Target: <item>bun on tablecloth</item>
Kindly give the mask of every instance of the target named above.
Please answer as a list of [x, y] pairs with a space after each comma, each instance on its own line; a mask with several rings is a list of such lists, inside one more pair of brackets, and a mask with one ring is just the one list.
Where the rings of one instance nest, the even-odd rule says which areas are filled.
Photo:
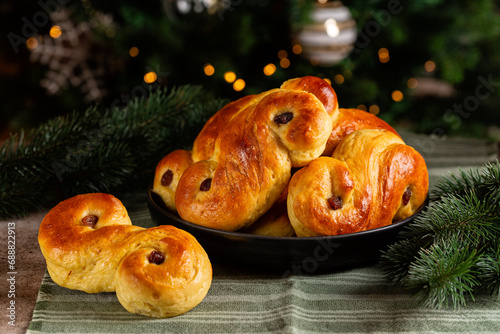
[[198, 305], [205, 297], [210, 287], [212, 278], [212, 267], [206, 252], [192, 235], [174, 227], [165, 225], [147, 229], [132, 225], [126, 209], [118, 199], [108, 194], [95, 193], [79, 195], [68, 199], [55, 206], [44, 218], [40, 226], [38, 239], [41, 250], [46, 260], [48, 271], [53, 281], [61, 286], [91, 293], [115, 291], [119, 301], [130, 312], [159, 318], [175, 316], [186, 312]]
[[425, 161], [417, 151], [406, 145], [401, 138], [386, 130], [363, 129], [352, 133], [342, 140], [331, 157], [320, 157], [304, 168], [295, 173], [290, 182], [287, 202], [289, 218], [297, 236], [313, 236], [336, 235], [357, 232], [384, 226], [404, 219], [414, 214], [425, 201], [428, 190], [428, 175]]

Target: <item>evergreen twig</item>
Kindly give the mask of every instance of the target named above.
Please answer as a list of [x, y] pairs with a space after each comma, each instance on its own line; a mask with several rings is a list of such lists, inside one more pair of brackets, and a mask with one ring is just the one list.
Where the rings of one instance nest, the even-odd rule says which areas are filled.
[[452, 175], [439, 181], [431, 195], [433, 200], [430, 206], [401, 233], [402, 239], [389, 247], [383, 254], [382, 261], [388, 279], [408, 290], [413, 292], [422, 305], [438, 308], [448, 306], [455, 308], [465, 305], [470, 300], [474, 301], [474, 296], [479, 293], [489, 294], [500, 299], [500, 162], [486, 163], [482, 169], [474, 168], [467, 172], [460, 171], [459, 176]]
[[162, 89], [150, 93], [148, 97], [134, 99], [122, 108], [100, 109], [96, 107], [90, 107], [82, 113], [74, 112], [66, 116], [54, 118], [27, 133], [23, 131], [10, 137], [0, 149], [0, 218], [8, 218], [24, 215], [50, 206], [60, 200], [78, 193], [134, 189], [145, 186], [151, 182], [152, 174], [159, 160], [170, 151], [177, 148], [189, 148], [196, 135], [210, 116], [224, 105], [228, 101], [214, 98], [202, 91], [201, 87], [187, 85], [168, 90]]

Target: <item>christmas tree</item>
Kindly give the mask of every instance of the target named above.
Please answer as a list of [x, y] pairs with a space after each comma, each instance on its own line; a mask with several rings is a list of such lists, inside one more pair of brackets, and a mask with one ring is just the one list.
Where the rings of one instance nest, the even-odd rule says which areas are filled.
[[47, 0], [38, 1], [7, 1], [2, 7], [7, 29], [0, 54], [2, 114], [0, 120], [3, 135], [32, 126], [57, 115], [83, 111], [97, 103], [104, 106], [125, 105], [129, 100], [146, 95], [151, 86], [200, 85], [218, 97], [232, 99], [278, 86], [286, 79], [306, 75], [315, 75], [330, 80], [338, 94], [341, 106], [365, 108], [397, 126], [409, 126], [412, 130], [444, 136], [459, 135], [488, 136], [488, 126], [500, 123], [500, 114], [495, 108], [500, 98], [500, 10], [494, 0], [346, 1], [309, 1], [170, 0], [143, 2], [132, 1], [110, 2]]

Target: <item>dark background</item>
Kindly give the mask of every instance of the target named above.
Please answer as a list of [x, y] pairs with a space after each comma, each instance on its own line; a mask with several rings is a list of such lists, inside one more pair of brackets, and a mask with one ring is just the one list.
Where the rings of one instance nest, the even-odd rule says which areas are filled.
[[[199, 84], [216, 96], [232, 99], [277, 87], [285, 80], [298, 76], [313, 75], [329, 79], [337, 92], [341, 107], [358, 107], [370, 110], [397, 127], [423, 133], [451, 136], [470, 136], [493, 139], [498, 137], [500, 86], [500, 13], [498, 4], [493, 0], [343, 1], [353, 18], [359, 39], [351, 44], [354, 49], [341, 62], [325, 66], [319, 65], [304, 53], [293, 53], [294, 39], [299, 32], [310, 27], [312, 12], [324, 10], [317, 2], [300, 0], [206, 1], [171, 0], [157, 1], [86, 1], [49, 0], [35, 1], [1, 1], [0, 12], [4, 31], [0, 51], [0, 138], [5, 139], [12, 133], [33, 127], [57, 115], [82, 111], [96, 104], [105, 107], [122, 105], [131, 99], [144, 96], [149, 88], [187, 84]], [[245, 89], [237, 92], [223, 77], [228, 70], [245, 81]], [[58, 39], [50, 37], [50, 29], [56, 25], [61, 26], [62, 35]], [[263, 74], [263, 67], [273, 63], [277, 69], [271, 77]], [[149, 84], [144, 82], [144, 74], [155, 71], [157, 79]], [[215, 67], [215, 74], [207, 76], [203, 69], [208, 62]], [[390, 56], [389, 61], [381, 61], [379, 51], [386, 47]], [[39, 45], [30, 51], [26, 43], [31, 36]], [[290, 65], [284, 69], [280, 64], [284, 50]], [[395, 101], [391, 95], [396, 90], [403, 94], [402, 101]], [[425, 71], [425, 63], [432, 60], [435, 70]], [[417, 79], [417, 88], [407, 87], [410, 78]], [[139, 49], [138, 55], [133, 57], [128, 53], [133, 46]], [[180, 12], [178, 5], [185, 5], [186, 11]]]

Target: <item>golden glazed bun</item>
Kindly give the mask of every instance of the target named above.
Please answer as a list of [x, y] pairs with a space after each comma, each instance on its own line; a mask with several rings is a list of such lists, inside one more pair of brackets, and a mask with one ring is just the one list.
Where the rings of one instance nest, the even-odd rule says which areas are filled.
[[[270, 93], [285, 92], [292, 93], [292, 91], [312, 94], [322, 103], [327, 113], [331, 118], [338, 109], [337, 97], [332, 87], [325, 80], [311, 76], [307, 76], [301, 78], [291, 79], [282, 84], [281, 89], [277, 89], [257, 95], [248, 95], [226, 105], [208, 120], [196, 138], [193, 144], [192, 152], [179, 150], [171, 153], [162, 159], [156, 169], [153, 187], [153, 191], [161, 196], [163, 201], [169, 209], [173, 211], [177, 210], [175, 203], [175, 194], [177, 190], [178, 182], [184, 172], [191, 164], [201, 161], [213, 161], [219, 157], [221, 144], [216, 145], [216, 140], [223, 141], [229, 136], [229, 132], [238, 132], [246, 127], [231, 119], [245, 116], [236, 116], [243, 113], [247, 115], [253, 113], [256, 106], [264, 97]], [[311, 159], [306, 155], [314, 155], [318, 152], [309, 152], [302, 150], [303, 160], [300, 164], [304, 164]], [[289, 157], [294, 159], [302, 149], [297, 149], [293, 146], [286, 147], [279, 145], [281, 148], [295, 150]], [[292, 141], [297, 141], [301, 136], [296, 132], [290, 134]], [[251, 224], [252, 218], [239, 225]], [[265, 103], [274, 103], [273, 99], [267, 98]], [[230, 124], [234, 124], [240, 127], [228, 129]], [[308, 126], [303, 122], [304, 132]], [[247, 162], [245, 161], [233, 162], [239, 164]], [[277, 136], [269, 132], [265, 135]], [[294, 104], [294, 101], [288, 101], [289, 104]], [[311, 122], [317, 122], [313, 117]], [[244, 130], [250, 135], [249, 130]], [[215, 152], [216, 146], [219, 151]], [[235, 226], [228, 229], [238, 228]], [[287, 127], [283, 125], [281, 129]], [[317, 126], [313, 123], [312, 127]], [[259, 147], [257, 151], [263, 148]], [[257, 214], [261, 214], [260, 210]]]
[[278, 199], [268, 211], [250, 226], [239, 231], [239, 232], [257, 235], [277, 237], [295, 237], [295, 232], [288, 217], [287, 210], [287, 201], [288, 189], [285, 190]]
[[228, 119], [215, 140], [212, 156], [208, 159], [198, 161], [185, 170], [179, 181], [175, 196], [175, 204], [180, 217], [187, 221], [204, 226], [221, 230], [234, 231], [250, 225], [268, 210], [279, 197], [289, 182], [292, 167], [301, 167], [321, 155], [332, 130], [331, 118], [318, 98], [313, 94], [300, 90], [276, 89], [254, 96]]
[[179, 315], [193, 308], [203, 300], [210, 288], [212, 277], [212, 269], [210, 261], [203, 248], [191, 234], [171, 226], [162, 226], [146, 229], [132, 225], [126, 209], [118, 199], [108, 194], [95, 193], [75, 196], [56, 205], [44, 218], [40, 226], [38, 239], [41, 250], [46, 260], [49, 273], [54, 282], [61, 286], [91, 293], [115, 291], [119, 301], [129, 311], [138, 314], [161, 318]]
[[331, 157], [320, 157], [304, 168], [295, 173], [290, 182], [287, 202], [289, 218], [297, 236], [321, 236], [346, 234], [381, 227], [406, 218], [414, 214], [425, 201], [428, 190], [428, 173], [424, 159], [416, 150], [404, 144], [402, 139], [390, 131], [364, 129], [352, 133], [342, 140]]
[[192, 157], [194, 162], [210, 159], [214, 152], [215, 142], [220, 133], [227, 125], [230, 119], [243, 108], [247, 107], [249, 103], [256, 95], [249, 95], [229, 103], [221, 109], [208, 120], [200, 132], [194, 140]]

